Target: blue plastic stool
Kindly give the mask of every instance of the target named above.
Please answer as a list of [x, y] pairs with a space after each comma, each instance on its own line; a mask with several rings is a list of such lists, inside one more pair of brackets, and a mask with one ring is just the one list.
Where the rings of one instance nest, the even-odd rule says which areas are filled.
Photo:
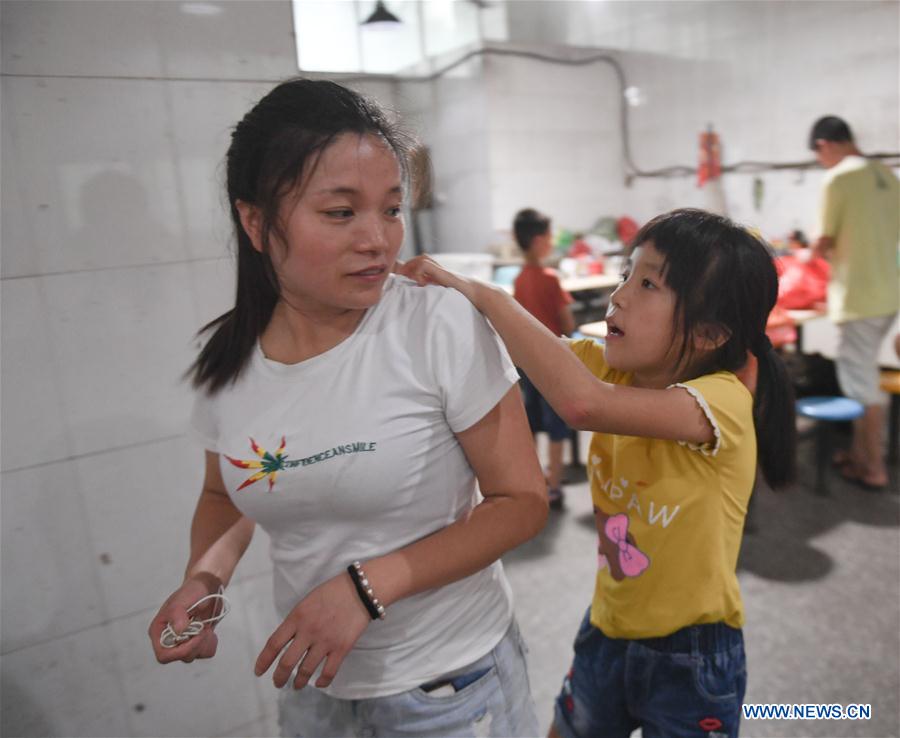
[[851, 421], [864, 415], [864, 406], [859, 402], [845, 397], [829, 396], [818, 397], [808, 397], [797, 400], [796, 405], [797, 414], [816, 421], [815, 432], [816, 461], [817, 465], [815, 493], [822, 495], [827, 495], [826, 473], [830, 463], [833, 445], [833, 423]]

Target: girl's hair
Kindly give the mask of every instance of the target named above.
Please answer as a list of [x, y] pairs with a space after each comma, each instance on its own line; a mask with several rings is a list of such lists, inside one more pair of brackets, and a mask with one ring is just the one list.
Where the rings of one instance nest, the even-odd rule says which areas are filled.
[[[257, 340], [268, 324], [280, 295], [279, 285], [269, 254], [270, 234], [280, 235], [279, 207], [284, 197], [296, 189], [316, 164], [323, 151], [342, 133], [371, 134], [380, 137], [396, 156], [406, 183], [411, 140], [376, 103], [351, 90], [330, 81], [296, 78], [279, 84], [259, 101], [235, 127], [226, 157], [227, 193], [237, 244], [237, 281], [234, 307], [202, 328], [197, 335], [215, 329], [187, 373], [195, 388], [203, 388], [211, 394], [237, 379], [249, 360]], [[238, 200], [259, 207], [262, 218], [262, 253], [256, 251], [242, 225], [236, 205]]]
[[772, 347], [765, 333], [768, 316], [775, 304], [778, 292], [778, 279], [770, 249], [763, 241], [726, 218], [697, 209], [680, 209], [658, 216], [646, 224], [633, 239], [632, 248], [649, 242], [665, 258], [664, 279], [676, 296], [675, 320], [683, 338], [678, 361], [687, 367], [693, 364], [693, 337], [704, 334], [726, 338], [701, 365], [691, 368], [695, 376], [721, 370], [738, 371], [746, 364], [748, 351], [758, 358], [758, 377], [753, 409], [760, 467], [767, 482], [774, 488], [793, 480], [796, 447], [795, 406], [792, 386], [782, 360]]

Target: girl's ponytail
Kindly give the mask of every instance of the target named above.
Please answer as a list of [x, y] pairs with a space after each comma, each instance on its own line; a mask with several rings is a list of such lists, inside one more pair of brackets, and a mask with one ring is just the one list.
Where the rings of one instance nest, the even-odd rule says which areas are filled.
[[758, 359], [758, 377], [753, 409], [759, 464], [766, 482], [774, 489], [783, 486], [794, 480], [796, 460], [795, 404], [793, 388], [785, 365], [764, 334], [759, 345], [752, 348]]
[[676, 318], [683, 337], [680, 360], [691, 361], [691, 338], [707, 326], [717, 327], [728, 339], [701, 368], [703, 373], [722, 370], [739, 373], [746, 365], [749, 351], [759, 360], [753, 410], [759, 464], [766, 480], [772, 488], [786, 485], [793, 479], [795, 470], [796, 430], [793, 389], [786, 368], [765, 334], [768, 317], [776, 302], [778, 294], [778, 278], [772, 254], [766, 243], [746, 229], [719, 215], [692, 209], [682, 209], [658, 216], [645, 225], [634, 238], [634, 244], [651, 243], [665, 258], [665, 280], [676, 296]]

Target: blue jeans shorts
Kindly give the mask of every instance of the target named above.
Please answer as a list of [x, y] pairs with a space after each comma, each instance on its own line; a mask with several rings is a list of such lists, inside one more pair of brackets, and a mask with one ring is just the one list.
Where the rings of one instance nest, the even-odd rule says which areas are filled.
[[554, 726], [562, 738], [626, 738], [640, 726], [644, 738], [737, 738], [746, 683], [746, 666], [742, 631], [720, 623], [689, 626], [663, 638], [628, 640], [609, 638], [589, 622], [590, 608], [579, 629], [574, 646], [574, 660], [555, 705]]
[[532, 434], [542, 431], [547, 433], [551, 441], [562, 441], [569, 437], [570, 430], [563, 419], [557, 414], [523, 372], [519, 370], [520, 384], [523, 402]]
[[483, 736], [534, 738], [539, 731], [527, 673], [524, 643], [514, 620], [507, 633], [493, 649], [477, 661], [442, 678], [403, 693], [370, 699], [348, 700], [331, 697], [310, 686], [296, 692], [289, 684], [281, 691], [279, 702], [282, 736], [309, 738], [457, 738]]

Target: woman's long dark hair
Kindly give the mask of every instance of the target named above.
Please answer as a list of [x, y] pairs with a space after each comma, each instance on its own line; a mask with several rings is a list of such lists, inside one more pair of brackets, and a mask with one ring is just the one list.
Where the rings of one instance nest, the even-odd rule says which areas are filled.
[[753, 409], [760, 467], [767, 482], [774, 488], [790, 482], [794, 478], [796, 446], [795, 408], [793, 389], [784, 364], [767, 339], [765, 332], [767, 320], [778, 294], [778, 277], [769, 247], [761, 240], [726, 218], [700, 210], [681, 209], [656, 217], [645, 225], [632, 240], [635, 247], [650, 242], [665, 259], [664, 276], [666, 284], [676, 293], [676, 320], [683, 336], [679, 360], [692, 365], [692, 338], [698, 331], [711, 330], [727, 338], [701, 366], [693, 367], [696, 376], [714, 371], [738, 371], [746, 365], [748, 351], [758, 358], [758, 377]]
[[[345, 133], [377, 135], [393, 150], [406, 180], [410, 140], [376, 103], [353, 91], [330, 81], [297, 78], [281, 83], [262, 98], [235, 127], [226, 157], [227, 193], [237, 244], [237, 281], [234, 307], [203, 327], [198, 334], [214, 330], [187, 373], [194, 386], [213, 393], [236, 380], [248, 362], [257, 341], [269, 322], [281, 294], [269, 254], [270, 235], [279, 232], [278, 212], [282, 199], [296, 188], [318, 156], [339, 136]], [[242, 225], [236, 204], [239, 200], [258, 207], [262, 216], [262, 253], [256, 251]]]

